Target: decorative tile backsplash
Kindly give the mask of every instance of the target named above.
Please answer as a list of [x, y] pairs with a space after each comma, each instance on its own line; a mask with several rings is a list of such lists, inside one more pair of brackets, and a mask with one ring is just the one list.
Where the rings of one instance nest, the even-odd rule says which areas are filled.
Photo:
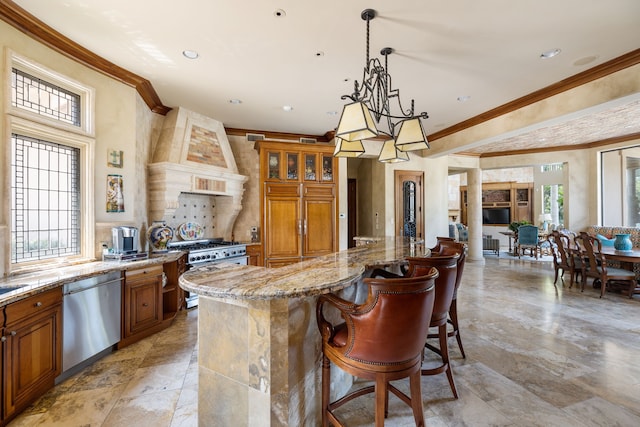
[[194, 222], [199, 224], [204, 228], [204, 238], [221, 237], [216, 234], [215, 225], [215, 212], [216, 196], [212, 196], [187, 193], [181, 193], [178, 199], [179, 205], [172, 217], [166, 220], [167, 224], [176, 230], [179, 225], [186, 222]]

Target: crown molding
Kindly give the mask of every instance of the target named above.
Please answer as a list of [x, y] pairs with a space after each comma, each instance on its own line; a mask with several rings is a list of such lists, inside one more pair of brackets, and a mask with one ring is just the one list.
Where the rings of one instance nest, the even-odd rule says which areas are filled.
[[164, 106], [150, 82], [142, 77], [114, 64], [98, 55], [92, 52], [58, 32], [26, 11], [10, 0], [0, 0], [0, 19], [27, 35], [69, 58], [103, 74], [135, 88], [152, 112], [164, 115], [172, 109]]
[[434, 141], [480, 124], [487, 121], [517, 110], [545, 99], [601, 78], [635, 65], [640, 64], [640, 48], [626, 54], [589, 69], [519, 98], [449, 127], [428, 136], [428, 141]]

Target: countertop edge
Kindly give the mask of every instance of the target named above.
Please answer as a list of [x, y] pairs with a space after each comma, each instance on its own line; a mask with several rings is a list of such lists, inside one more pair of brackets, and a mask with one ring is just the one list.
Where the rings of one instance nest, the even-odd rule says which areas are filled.
[[144, 260], [126, 261], [98, 261], [54, 268], [32, 273], [25, 273], [7, 277], [0, 280], [0, 288], [18, 288], [0, 295], [0, 308], [29, 297], [76, 281], [115, 271], [124, 271], [173, 262], [177, 260], [187, 252], [177, 251], [154, 255]]

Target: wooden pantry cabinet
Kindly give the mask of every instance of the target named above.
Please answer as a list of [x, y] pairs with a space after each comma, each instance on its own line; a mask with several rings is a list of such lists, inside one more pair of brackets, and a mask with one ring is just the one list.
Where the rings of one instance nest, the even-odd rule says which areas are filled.
[[2, 420], [0, 425], [3, 425], [52, 387], [55, 379], [62, 371], [62, 288], [59, 287], [7, 305], [4, 309], [5, 321], [1, 336], [2, 348]]
[[321, 256], [337, 250], [337, 205], [336, 201], [337, 163], [333, 155], [333, 146], [323, 145], [260, 141], [255, 145], [260, 155], [261, 210], [261, 224], [264, 265], [268, 267], [278, 267], [298, 262], [307, 258]]

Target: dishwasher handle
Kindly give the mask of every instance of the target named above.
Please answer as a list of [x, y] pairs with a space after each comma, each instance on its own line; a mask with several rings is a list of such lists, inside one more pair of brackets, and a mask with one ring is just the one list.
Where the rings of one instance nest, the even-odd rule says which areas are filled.
[[119, 278], [117, 279], [111, 280], [104, 282], [100, 282], [90, 286], [84, 287], [80, 287], [73, 289], [66, 289], [64, 293], [63, 292], [63, 296], [66, 296], [74, 294], [99, 287], [111, 284], [116, 283], [122, 282], [123, 278]]

